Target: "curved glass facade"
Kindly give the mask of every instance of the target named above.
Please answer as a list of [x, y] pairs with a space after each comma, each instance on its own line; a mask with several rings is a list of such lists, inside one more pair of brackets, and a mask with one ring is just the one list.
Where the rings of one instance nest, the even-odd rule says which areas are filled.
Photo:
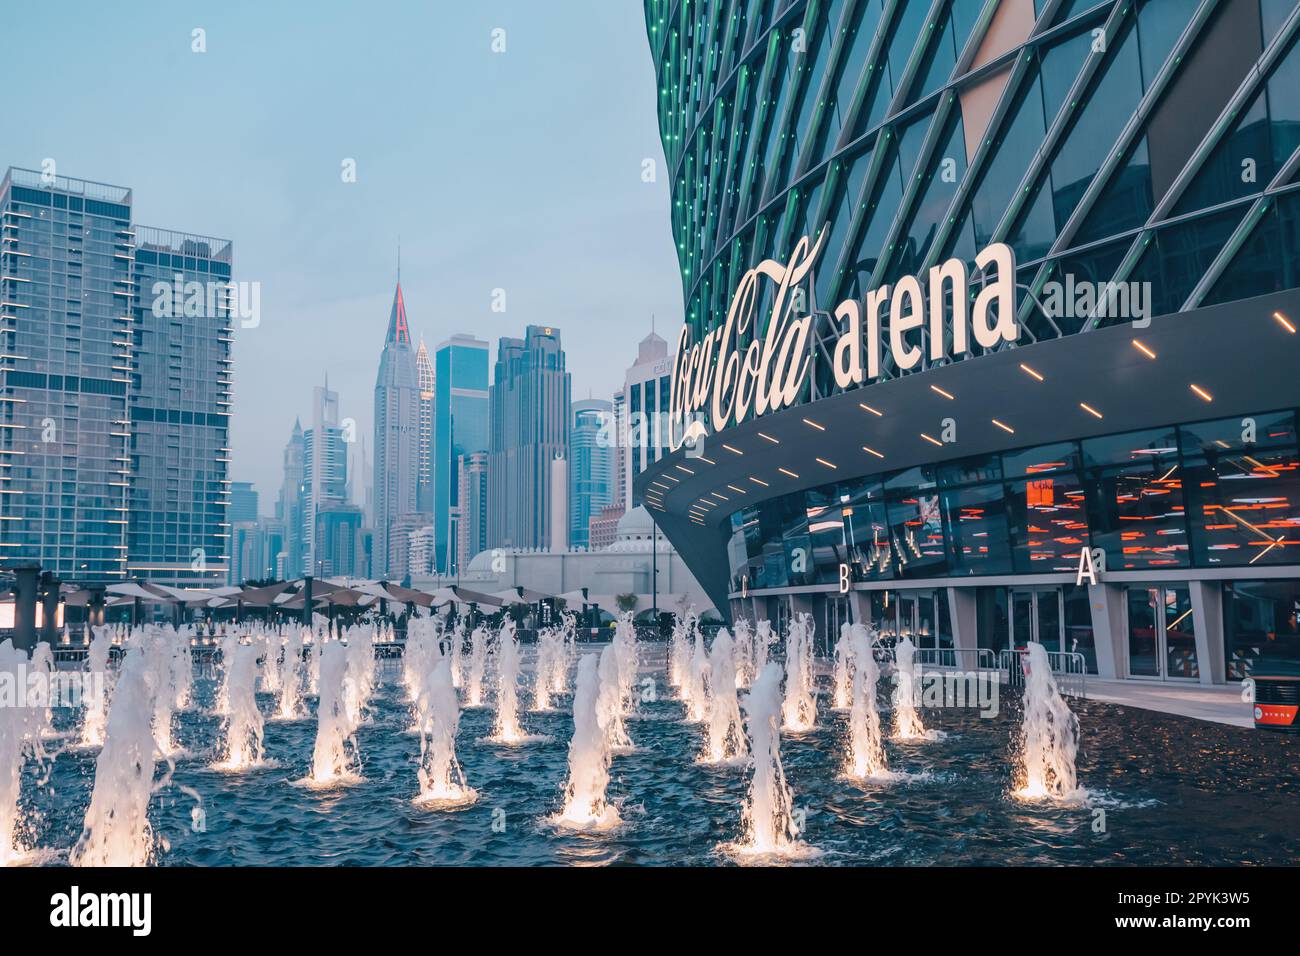
[[1111, 0], [938, 0], [646, 0], [648, 32], [658, 78], [661, 134], [672, 177], [672, 212], [691, 337], [696, 341], [723, 320], [741, 275], [766, 257], [782, 258], [801, 235], [827, 235], [809, 292], [820, 310], [955, 256], [973, 265], [976, 250], [1003, 241], [1016, 252], [1022, 345], [1104, 326], [1120, 320], [1093, 311], [1044, 307], [1044, 286], [1067, 275], [1089, 282], [1152, 282], [1154, 316], [1296, 286], [1300, 250], [1300, 173], [1295, 169], [1300, 138], [1300, 49], [1295, 0]]
[[[1086, 669], [1107, 676], [1216, 682], [1250, 675], [1255, 661], [1300, 629], [1300, 453], [1297, 448], [1296, 393], [1287, 380], [1252, 390], [1198, 422], [1199, 410], [1174, 411], [1160, 397], [1189, 370], [1187, 353], [1128, 398], [1142, 414], [1113, 429], [1153, 428], [1099, 436], [1063, 420], [1034, 435], [1032, 448], [955, 446], [949, 459], [911, 467], [922, 451], [887, 454], [863, 445], [861, 428], [833, 420], [837, 343], [850, 337], [831, 312], [872, 292], [960, 259], [975, 274], [977, 252], [1004, 243], [1014, 252], [1017, 336], [967, 350], [928, 340], [941, 324], [902, 331], [921, 359], [903, 371], [882, 321], [878, 384], [998, 351], [1039, 344], [1051, 361], [1076, 361], [1087, 345], [1130, 337], [1111, 327], [1195, 312], [1171, 336], [1210, 316], [1258, 313], [1257, 306], [1209, 308], [1300, 288], [1300, 2], [1298, 0], [645, 0], [686, 315], [684, 347], [697, 346], [680, 381], [697, 396], [709, 390], [713, 347], [741, 356], [767, 336], [774, 312], [812, 316], [808, 371], [792, 404], [761, 427], [721, 419], [717, 463], [705, 457], [710, 473], [675, 457], [646, 488], [666, 531], [682, 551], [697, 535], [696, 574], [708, 577], [722, 539], [732, 613], [766, 615], [778, 624], [798, 609], [813, 612], [822, 644], [854, 615], [870, 616], [886, 633], [915, 635], [923, 648], [998, 649], [1032, 639], [1086, 658]], [[777, 299], [780, 283], [759, 281], [734, 340], [720, 333], [744, 276], [765, 259], [785, 263], [802, 237], [823, 237], [801, 294]], [[767, 462], [763, 453], [813, 456], [803, 425], [825, 434], [834, 482], [807, 488], [796, 460]], [[1091, 588], [1074, 586], [1084, 548], [1101, 557], [1107, 578]], [[750, 479], [705, 477], [743, 460], [768, 466]], [[936, 372], [929, 387], [948, 400], [944, 375], [964, 374], [969, 366]], [[1004, 388], [1008, 402], [1038, 402], [990, 378], [989, 390]], [[1256, 374], [1249, 367], [1222, 372], [1232, 385]], [[1295, 322], [1272, 312], [1283, 332], [1296, 335]], [[1091, 331], [1103, 336], [1042, 344]]]

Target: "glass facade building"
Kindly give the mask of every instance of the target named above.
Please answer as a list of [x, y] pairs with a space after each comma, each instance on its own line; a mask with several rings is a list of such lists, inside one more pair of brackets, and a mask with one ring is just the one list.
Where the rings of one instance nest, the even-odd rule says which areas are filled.
[[231, 242], [133, 225], [131, 189], [12, 168], [0, 184], [0, 494], [0, 557], [35, 561], [64, 580], [92, 582], [139, 578], [172, 585], [213, 585], [225, 582], [229, 549], [229, 423], [232, 364]]
[[611, 402], [599, 399], [574, 401], [572, 407], [573, 419], [570, 438], [569, 484], [568, 494], [569, 546], [575, 548], [590, 548], [590, 519], [614, 501], [614, 475], [613, 410]]
[[456, 335], [437, 347], [434, 360], [433, 441], [432, 468], [433, 472], [434, 568], [440, 574], [454, 574], [460, 536], [457, 525], [461, 517], [460, 472], [463, 457], [487, 451], [489, 442], [487, 430], [489, 417], [488, 342], [466, 335]]
[[[1300, 9], [1295, 0], [971, 0], [646, 0], [647, 33], [658, 79], [660, 131], [672, 186], [672, 217], [686, 306], [679, 353], [698, 345], [723, 379], [720, 338], [748, 274], [766, 260], [781, 268], [802, 237], [822, 241], [809, 272], [782, 296], [777, 280], [754, 285], [753, 323], [737, 326], [729, 345], [739, 357], [784, 322], [807, 321], [806, 373], [785, 408], [724, 425], [691, 454], [678, 449], [637, 479], [637, 489], [721, 608], [780, 621], [797, 609], [814, 613], [822, 641], [851, 616], [916, 636], [922, 645], [1000, 648], [1034, 639], [1082, 655], [1101, 676], [1222, 681], [1246, 677], [1263, 646], [1295, 635], [1300, 604], [1300, 489], [1296, 484], [1296, 321], [1300, 228]], [[888, 301], [879, 328], [879, 369], [868, 384], [837, 384], [836, 346], [853, 333], [839, 309], [956, 259], [975, 278], [978, 254], [999, 243], [1013, 252], [1015, 340], [951, 350], [946, 328], [921, 322], [891, 330]], [[1100, 583], [1076, 585], [1083, 551], [1099, 563]], [[920, 361], [899, 367], [898, 342], [914, 347]], [[955, 286], [938, 301], [955, 314]], [[968, 288], [968, 311], [988, 275]]]

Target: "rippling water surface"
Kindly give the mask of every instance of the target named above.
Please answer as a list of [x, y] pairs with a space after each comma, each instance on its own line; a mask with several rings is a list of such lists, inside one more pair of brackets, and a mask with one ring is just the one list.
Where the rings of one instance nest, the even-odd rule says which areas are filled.
[[[176, 737], [191, 754], [177, 762], [173, 786], [156, 794], [149, 812], [159, 839], [158, 862], [164, 865], [730, 865], [717, 846], [737, 837], [748, 770], [697, 765], [703, 727], [682, 722], [683, 706], [672, 699], [646, 703], [628, 726], [638, 751], [614, 757], [609, 791], [626, 822], [616, 831], [589, 835], [556, 830], [546, 822], [560, 807], [572, 717], [564, 710], [522, 714], [524, 729], [551, 740], [513, 748], [490, 745], [492, 709], [464, 710], [457, 744], [466, 777], [480, 799], [466, 809], [438, 810], [416, 807], [418, 738], [406, 731], [411, 715], [401, 687], [391, 680], [380, 688], [358, 739], [364, 783], [325, 792], [291, 785], [308, 772], [316, 719], [266, 723], [266, 751], [276, 765], [234, 776], [207, 769], [219, 744], [220, 721], [209, 714], [214, 682], [201, 678], [194, 689], [198, 708], [178, 716]], [[1080, 782], [1095, 795], [1094, 808], [1025, 804], [1008, 796], [1019, 702], [1004, 700], [1000, 715], [988, 720], [969, 710], [924, 710], [926, 725], [948, 733], [940, 742], [886, 745], [890, 768], [908, 776], [886, 785], [859, 785], [839, 778], [845, 743], [845, 715], [830, 712], [824, 688], [815, 732], [782, 740], [786, 776], [806, 820], [805, 840], [824, 851], [814, 865], [1183, 864], [1297, 863], [1300, 855], [1300, 740], [1092, 702], [1071, 702], [1081, 723]], [[31, 769], [23, 789], [37, 846], [65, 851], [78, 837], [93, 783], [94, 752], [66, 749], [42, 775]], [[202, 794], [207, 831], [191, 831], [192, 799], [181, 786]], [[661, 669], [648, 671], [664, 695]], [[271, 696], [258, 695], [264, 712], [271, 711]]]

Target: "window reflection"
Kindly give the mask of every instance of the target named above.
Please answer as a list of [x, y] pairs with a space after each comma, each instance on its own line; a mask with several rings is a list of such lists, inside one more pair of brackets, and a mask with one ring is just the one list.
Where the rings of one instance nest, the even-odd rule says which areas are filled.
[[1009, 518], [1010, 546], [1016, 571], [1031, 573], [1048, 573], [1073, 570], [1077, 567], [1079, 554], [1087, 539], [1088, 526], [1085, 518], [1084, 493], [1076, 475], [1072, 473], [1057, 473], [1008, 483], [1006, 496]]

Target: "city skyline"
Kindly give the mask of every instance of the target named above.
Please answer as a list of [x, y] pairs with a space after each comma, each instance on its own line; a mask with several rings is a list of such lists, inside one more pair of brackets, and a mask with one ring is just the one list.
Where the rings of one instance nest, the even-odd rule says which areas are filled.
[[[235, 279], [261, 283], [261, 317], [256, 328], [235, 327], [231, 478], [252, 482], [268, 515], [280, 484], [283, 443], [295, 417], [310, 419], [311, 389], [327, 375], [349, 417], [371, 422], [374, 365], [392, 295], [399, 243], [412, 333], [432, 345], [464, 331], [489, 340], [519, 336], [529, 323], [585, 329], [567, 348], [575, 396], [609, 397], [620, 386], [627, 342], [643, 337], [657, 314], [664, 329], [681, 315], [681, 289], [669, 226], [667, 185], [655, 115], [655, 88], [640, 6], [574, 1], [549, 10], [522, 3], [477, 4], [471, 9], [393, 5], [409, 28], [393, 34], [386, 18], [330, 17], [328, 3], [308, 25], [294, 12], [238, 4], [200, 14], [151, 3], [131, 23], [85, 3], [60, 34], [57, 55], [47, 32], [31, 19], [0, 12], [16, 70], [35, 73], [56, 54], [67, 66], [42, 80], [43, 97], [12, 103], [4, 164], [37, 169], [53, 158], [58, 174], [133, 187], [140, 222], [186, 222], [199, 233], [229, 237], [236, 247]], [[107, 51], [164, 69], [170, 81], [151, 93], [151, 111], [174, 118], [219, 85], [223, 110], [253, 135], [228, 136], [219, 151], [178, 150], [173, 122], [121, 125], [104, 93], [85, 83], [90, 72], [106, 68]], [[337, 73], [330, 68], [358, 44], [390, 50], [375, 70]], [[603, 131], [572, 150], [543, 149], [579, 117]], [[462, 189], [418, 189], [411, 171], [425, 171]], [[342, 109], [362, 118], [341, 135], [332, 120]], [[552, 56], [557, 43], [582, 47], [582, 59]], [[493, 53], [493, 29], [505, 29], [505, 53]], [[344, 183], [341, 163], [356, 160], [356, 182]], [[195, 29], [204, 29], [205, 53], [192, 52]], [[492, 311], [496, 289], [505, 290], [505, 312]], [[424, 52], [433, 35], [439, 36], [436, 60]], [[643, 182], [646, 160], [654, 163], [656, 181]], [[52, 95], [63, 104], [52, 113], [41, 102]], [[585, 263], [581, 275], [568, 270], [578, 257]]]

